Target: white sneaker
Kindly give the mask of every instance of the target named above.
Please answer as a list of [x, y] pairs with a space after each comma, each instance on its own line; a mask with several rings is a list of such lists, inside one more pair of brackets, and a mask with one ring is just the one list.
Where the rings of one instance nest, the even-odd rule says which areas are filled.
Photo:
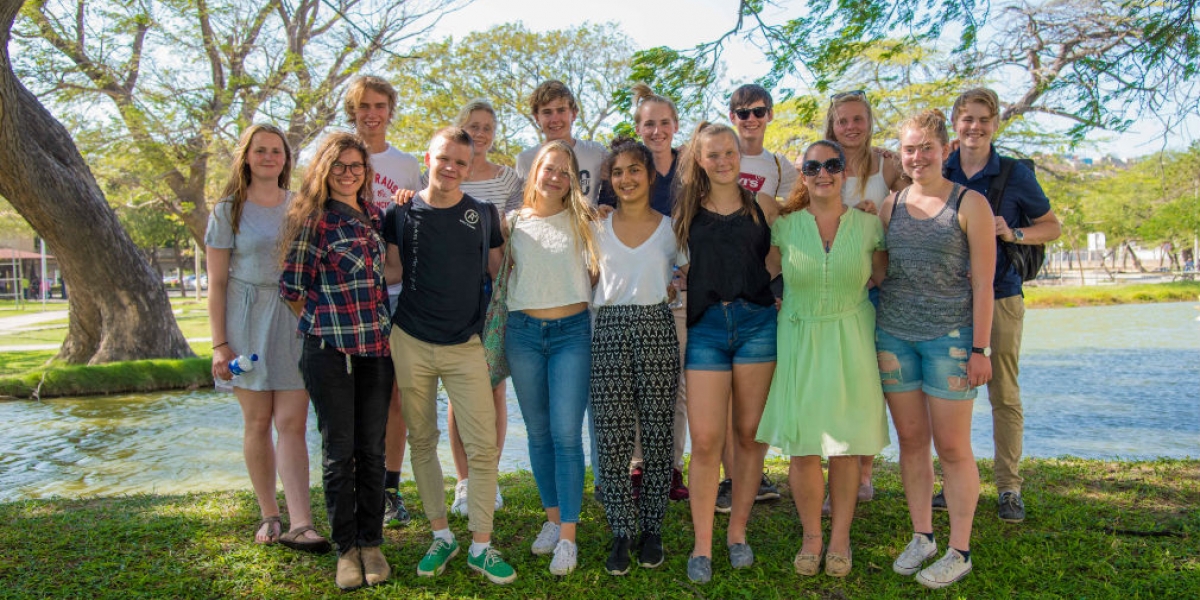
[[937, 545], [935, 541], [929, 540], [922, 534], [914, 533], [913, 538], [893, 564], [893, 571], [902, 575], [911, 575], [920, 570], [923, 563], [937, 554]]
[[500, 489], [497, 483], [496, 492], [494, 510], [498, 511], [502, 508], [504, 504], [503, 499], [501, 495]]
[[458, 481], [455, 487], [455, 495], [454, 500], [450, 509], [451, 513], [463, 517], [468, 517], [469, 502], [468, 501], [468, 479], [463, 479]]
[[575, 569], [577, 564], [577, 548], [576, 544], [568, 540], [560, 540], [554, 548], [552, 561], [549, 567], [549, 571], [552, 575], [561, 576], [567, 575]]
[[965, 559], [962, 554], [953, 548], [949, 548], [943, 557], [922, 571], [916, 576], [916, 580], [927, 588], [938, 589], [946, 587], [959, 580], [972, 571], [972, 565], [969, 559]]
[[557, 551], [556, 546], [559, 542], [560, 532], [560, 526], [552, 522], [547, 521], [543, 526], [540, 533], [536, 537], [530, 549], [534, 555], [547, 555]]

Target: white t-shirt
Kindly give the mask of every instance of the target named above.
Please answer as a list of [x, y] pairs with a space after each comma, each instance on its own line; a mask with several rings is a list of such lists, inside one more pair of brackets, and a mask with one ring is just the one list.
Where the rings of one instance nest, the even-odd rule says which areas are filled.
[[[419, 191], [425, 187], [421, 184], [420, 163], [416, 158], [389, 145], [384, 151], [370, 156], [371, 164], [374, 171], [374, 179], [372, 183], [374, 203], [384, 212], [393, 202], [392, 197], [397, 189], [407, 189]], [[402, 283], [397, 283], [388, 286], [388, 292], [393, 301], [391, 305], [394, 310], [395, 304], [394, 299], [398, 296], [402, 288]]]
[[793, 164], [785, 158], [765, 150], [761, 154], [752, 156], [743, 154], [741, 158], [741, 171], [739, 175], [739, 185], [744, 188], [756, 194], [762, 192], [782, 200], [787, 198], [798, 178], [798, 173]]
[[[573, 147], [580, 170], [579, 174], [581, 190], [593, 205], [597, 204], [600, 185], [600, 175], [603, 163], [608, 154], [606, 148], [600, 143], [575, 138]], [[516, 169], [523, 180], [529, 180], [529, 171], [541, 145], [526, 149], [517, 156]]]
[[597, 244], [599, 255], [599, 279], [594, 289], [593, 306], [638, 305], [653, 305], [666, 302], [668, 298], [667, 288], [673, 277], [672, 266], [685, 266], [688, 261], [687, 254], [678, 249], [670, 218], [663, 216], [655, 232], [637, 248], [630, 248], [620, 241], [612, 227], [612, 214], [596, 225]]
[[[513, 265], [509, 278], [507, 302], [508, 310], [541, 309], [560, 307], [589, 301], [592, 289], [582, 244], [571, 227], [571, 213], [565, 210], [546, 218], [522, 216], [518, 218], [510, 240]], [[508, 217], [508, 225], [517, 217], [514, 213]]]

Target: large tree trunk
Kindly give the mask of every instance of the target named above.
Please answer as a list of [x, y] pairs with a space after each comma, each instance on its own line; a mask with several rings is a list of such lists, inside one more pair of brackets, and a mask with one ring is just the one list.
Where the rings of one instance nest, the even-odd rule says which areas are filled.
[[19, 81], [13, 72], [8, 49], [13, 22], [24, 0], [0, 0], [0, 191], [50, 247], [58, 260], [71, 293], [69, 297], [70, 319], [67, 337], [58, 356], [70, 362], [95, 364], [114, 361], [160, 357], [179, 358], [193, 355], [174, 319], [171, 308], [160, 281], [120, 225], [67, 131]]

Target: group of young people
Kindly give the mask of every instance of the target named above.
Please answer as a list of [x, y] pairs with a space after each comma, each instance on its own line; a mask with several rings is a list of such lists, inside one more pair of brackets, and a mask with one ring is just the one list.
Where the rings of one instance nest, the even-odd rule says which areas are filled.
[[[549, 572], [564, 577], [576, 568], [585, 471], [583, 424], [591, 427], [592, 463], [611, 536], [606, 572], [618, 575], [663, 564], [662, 523], [669, 500], [690, 499], [694, 536], [686, 575], [699, 584], [712, 579], [714, 512], [729, 512], [725, 546], [732, 569], [755, 564], [747, 527], [756, 499], [779, 497], [762, 468], [769, 445], [791, 457], [789, 480], [803, 535], [794, 563], [797, 574], [843, 577], [852, 571], [850, 528], [856, 503], [873, 498], [870, 464], [888, 441], [887, 408], [899, 434], [900, 464], [914, 535], [892, 566], [929, 587], [946, 587], [971, 572], [970, 530], [980, 485], [970, 442], [971, 399], [988, 383], [995, 416], [1000, 518], [1017, 523], [1024, 517], [1020, 493], [1020, 403], [1016, 380], [1021, 314], [1020, 281], [998, 244], [1044, 243], [1058, 236], [1057, 222], [1031, 171], [1017, 164], [997, 205], [985, 197], [1001, 165], [992, 143], [999, 121], [997, 96], [986, 88], [967, 91], [957, 100], [951, 117], [959, 145], [952, 153], [945, 115], [926, 110], [900, 124], [897, 153], [874, 148], [871, 107], [862, 91], [832, 97], [825, 135], [792, 163], [762, 148], [774, 108], [769, 92], [756, 84], [739, 87], [729, 100], [731, 126], [702, 122], [682, 149], [673, 145], [680, 122], [674, 102], [636, 85], [634, 120], [639, 140], [618, 137], [608, 147], [572, 137], [576, 99], [562, 82], [546, 81], [530, 97], [530, 110], [546, 141], [520, 154], [516, 170], [488, 161], [497, 119], [491, 106], [475, 100], [431, 140], [423, 179], [417, 161], [389, 146], [384, 136], [398, 97], [386, 80], [363, 75], [350, 84], [344, 109], [357, 134], [332, 133], [320, 143], [296, 194], [286, 191], [293, 157], [281, 130], [258, 124], [243, 134], [224, 199], [213, 209], [208, 234], [214, 377], [229, 379], [228, 362], [239, 354], [258, 353], [260, 365], [233, 381], [246, 421], [244, 451], [262, 515], [254, 539], [319, 553], [331, 546], [311, 525], [304, 432], [307, 399], [312, 399], [321, 435], [325, 501], [337, 563], [336, 584], [345, 590], [386, 581], [392, 571], [381, 551], [382, 529], [409, 521], [397, 484], [405, 441], [433, 541], [417, 567], [418, 576], [439, 575], [461, 550], [446, 517], [435, 393], [440, 380], [450, 400], [449, 432], [458, 476], [452, 510], [469, 518], [468, 567], [501, 584], [517, 575], [491, 543], [493, 515], [503, 504], [495, 479], [507, 421], [504, 383], [493, 386], [481, 336], [492, 289], [503, 290], [508, 309], [504, 348], [529, 441], [529, 461], [547, 518], [530, 551], [550, 557]], [[948, 548], [938, 561], [931, 512], [940, 498], [951, 516]], [[276, 471], [283, 481], [291, 522], [285, 533], [274, 493]], [[935, 498], [931, 447], [937, 450], [944, 473], [944, 495]], [[689, 432], [692, 449], [687, 487], [682, 477], [684, 441]], [[828, 545], [820, 525], [823, 510], [832, 517]], [[829, 460], [828, 495], [820, 467]]]

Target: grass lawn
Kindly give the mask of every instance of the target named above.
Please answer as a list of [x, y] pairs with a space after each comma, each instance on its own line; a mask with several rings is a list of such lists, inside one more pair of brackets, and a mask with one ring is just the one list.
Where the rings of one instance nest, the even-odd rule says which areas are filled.
[[[451, 526], [464, 550], [438, 578], [416, 578], [415, 569], [431, 538], [414, 486], [408, 482], [402, 490], [416, 518], [408, 528], [385, 531], [384, 552], [394, 568], [391, 582], [354, 593], [364, 598], [817, 598], [1200, 598], [1200, 479], [1200, 460], [1117, 463], [1066, 458], [1025, 462], [1027, 519], [1023, 525], [1008, 525], [995, 518], [995, 489], [985, 483], [975, 523], [972, 552], [974, 572], [947, 590], [931, 591], [891, 571], [891, 563], [912, 535], [896, 465], [877, 462], [875, 501], [860, 506], [853, 528], [854, 571], [845, 579], [797, 577], [790, 564], [802, 538], [781, 461], [769, 466], [784, 492], [784, 501], [756, 505], [748, 536], [758, 558], [752, 568], [732, 572], [723, 545], [726, 516], [718, 516], [713, 581], [705, 586], [689, 583], [685, 567], [692, 536], [687, 503], [672, 503], [664, 525], [665, 564], [655, 571], [634, 567], [629, 577], [612, 577], [603, 571], [609, 537], [600, 505], [587, 496], [580, 526], [580, 568], [562, 580], [548, 574], [549, 557], [532, 557], [528, 548], [544, 520], [531, 476], [526, 472], [501, 476], [506, 506], [497, 513], [495, 540], [519, 574], [514, 584], [496, 587], [466, 568], [467, 522], [451, 516]], [[258, 512], [249, 490], [188, 495], [30, 501], [0, 504], [0, 596], [6, 598], [79, 597], [94, 598], [321, 598], [341, 595], [334, 583], [335, 555], [312, 556], [251, 543]], [[949, 533], [946, 513], [935, 513], [935, 527], [941, 549]], [[319, 529], [327, 531], [319, 488], [312, 493]], [[991, 479], [990, 461], [980, 461], [984, 482]]]
[[1200, 299], [1200, 281], [1180, 281], [1154, 284], [1130, 284], [1095, 286], [1025, 286], [1024, 291], [1027, 308], [1039, 308], [1067, 307], [1137, 303], [1194, 301]]

